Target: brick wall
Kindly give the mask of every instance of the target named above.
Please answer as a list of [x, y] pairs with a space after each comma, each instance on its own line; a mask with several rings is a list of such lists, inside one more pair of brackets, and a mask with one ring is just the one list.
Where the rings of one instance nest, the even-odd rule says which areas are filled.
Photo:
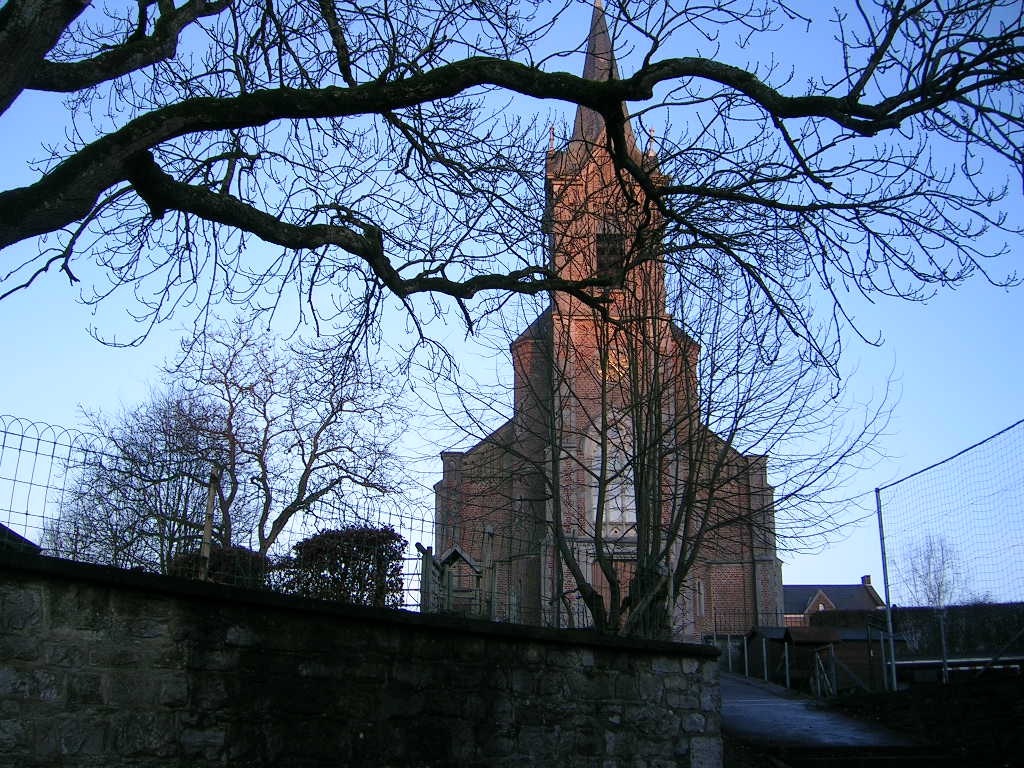
[[321, 766], [325, 765], [464, 766], [541, 765], [720, 766], [719, 686], [713, 651], [697, 646], [642, 642], [401, 612], [354, 608], [40, 558], [9, 558], [0, 564], [0, 765], [37, 766]]

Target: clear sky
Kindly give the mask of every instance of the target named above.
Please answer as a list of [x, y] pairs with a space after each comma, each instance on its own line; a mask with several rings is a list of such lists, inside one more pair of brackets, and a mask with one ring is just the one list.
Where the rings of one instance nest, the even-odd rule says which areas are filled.
[[[885, 299], [874, 305], [859, 305], [858, 316], [866, 333], [881, 332], [885, 342], [879, 349], [850, 341], [846, 360], [860, 364], [853, 385], [865, 400], [894, 372], [900, 397], [888, 432], [878, 445], [885, 456], [874, 469], [858, 474], [848, 491], [851, 495], [871, 490], [944, 458], [1024, 417], [1021, 377], [1024, 358], [1024, 293], [994, 288], [978, 279], [956, 291], [948, 291], [921, 305]], [[140, 349], [115, 349], [103, 346], [88, 336], [87, 328], [96, 323], [108, 334], [122, 328], [127, 336], [135, 332], [117, 305], [108, 306], [98, 318], [76, 300], [79, 291], [58, 274], [45, 276], [37, 286], [0, 302], [0, 412], [71, 428], [80, 422], [81, 408], [113, 411], [141, 400], [157, 376], [157, 366], [174, 354], [179, 333], [174, 321], [159, 328]], [[62, 112], [52, 99], [24, 97], [0, 121], [0, 175], [9, 187], [35, 178], [26, 161], [41, 157], [40, 141], [61, 141], [64, 124]], [[865, 573], [882, 582], [876, 523], [872, 517], [843, 540], [816, 554], [783, 554], [786, 583], [854, 583]], [[813, 67], [815, 55], [813, 44], [791, 50], [802, 67]], [[1001, 272], [1011, 271], [1019, 264], [1024, 245], [1017, 241]], [[2, 255], [5, 266], [27, 250], [11, 249]], [[1011, 193], [1020, 200], [1021, 191], [1015, 187]]]

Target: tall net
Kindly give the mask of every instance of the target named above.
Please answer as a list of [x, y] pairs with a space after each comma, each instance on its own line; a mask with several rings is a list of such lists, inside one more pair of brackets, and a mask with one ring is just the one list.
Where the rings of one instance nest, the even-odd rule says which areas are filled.
[[879, 489], [890, 604], [894, 605], [894, 622], [906, 645], [904, 656], [946, 658], [995, 655], [1024, 649], [1024, 419], [943, 461]]
[[885, 533], [891, 600], [898, 605], [944, 606], [980, 602], [1014, 602], [1024, 600], [1024, 419], [1012, 426], [942, 462], [880, 489]]

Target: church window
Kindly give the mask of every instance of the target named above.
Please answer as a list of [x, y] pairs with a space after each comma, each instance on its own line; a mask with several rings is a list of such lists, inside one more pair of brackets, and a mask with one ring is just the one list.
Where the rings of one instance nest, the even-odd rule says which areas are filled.
[[694, 614], [698, 617], [703, 617], [705, 614], [705, 589], [703, 580], [699, 578], [696, 581], [694, 589]]
[[[634, 491], [630, 453], [632, 443], [625, 431], [617, 427], [610, 427], [608, 431], [604, 461], [604, 501], [601, 518], [606, 526], [613, 526], [619, 530], [619, 535], [624, 535], [636, 520]], [[600, 440], [592, 440], [591, 445], [592, 454], [590, 464], [591, 488], [590, 519], [596, 520], [599, 486], [602, 479], [601, 469], [602, 455]]]
[[597, 235], [596, 242], [597, 266], [597, 275], [602, 276], [613, 275], [621, 269], [625, 258], [625, 236], [617, 233], [602, 233]]

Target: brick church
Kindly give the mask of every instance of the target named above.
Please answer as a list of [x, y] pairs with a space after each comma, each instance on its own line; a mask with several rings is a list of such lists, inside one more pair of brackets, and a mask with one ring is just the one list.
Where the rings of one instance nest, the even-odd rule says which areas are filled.
[[[596, 281], [580, 294], [553, 293], [548, 308], [511, 343], [515, 403], [512, 417], [469, 450], [442, 452], [443, 477], [435, 486], [436, 539], [431, 553], [435, 579], [425, 579], [424, 609], [460, 611], [506, 621], [690, 639], [782, 623], [782, 571], [776, 555], [773, 492], [766, 478], [767, 456], [741, 454], [701, 423], [697, 368], [701, 349], [668, 314], [659, 215], [633, 179], [614, 170], [609, 151], [623, 151], [636, 164], [663, 181], [656, 156], [637, 145], [623, 104], [624, 140], [613, 146], [600, 114], [579, 106], [569, 143], [557, 149], [553, 137], [546, 161], [546, 208], [543, 226], [552, 267], [565, 278]], [[584, 77], [596, 81], [619, 77], [603, 8], [597, 2], [589, 31]]]

